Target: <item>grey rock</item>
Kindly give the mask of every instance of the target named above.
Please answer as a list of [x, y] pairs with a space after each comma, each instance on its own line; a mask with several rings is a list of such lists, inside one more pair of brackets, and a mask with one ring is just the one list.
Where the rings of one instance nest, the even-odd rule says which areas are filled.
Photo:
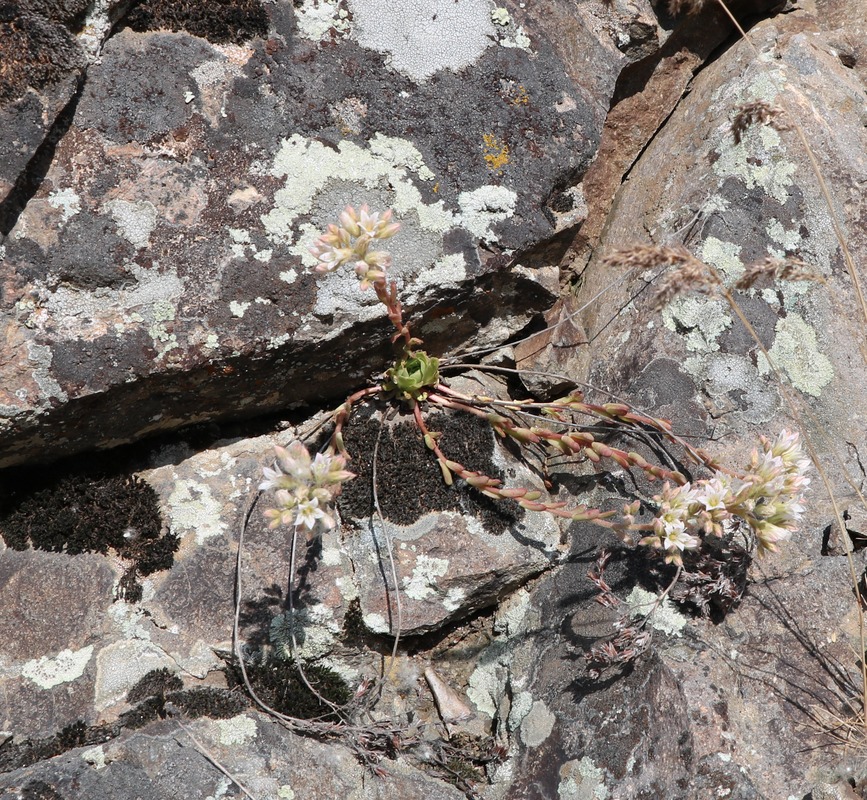
[[[215, 44], [189, 34], [122, 30], [106, 41], [99, 62], [90, 66], [77, 110], [39, 190], [30, 199], [5, 244], [4, 313], [10, 351], [3, 382], [17, 389], [2, 399], [4, 464], [110, 446], [198, 420], [238, 417], [335, 396], [384, 364], [379, 309], [357, 291], [353, 276], [312, 276], [307, 245], [346, 202], [394, 208], [405, 229], [394, 242], [395, 276], [403, 285], [403, 303], [429, 347], [438, 353], [468, 342], [487, 344], [508, 337], [554, 301], [553, 272], [568, 224], [552, 224], [551, 199], [570, 188], [592, 159], [617, 73], [640, 52], [621, 52], [602, 23], [621, 23], [622, 10], [595, 8], [587, 16], [569, 19], [569, 46], [551, 46], [550, 27], [568, 19], [569, 4], [556, 2], [549, 17], [514, 8], [495, 24], [486, 3], [467, 0], [459, 12], [485, 24], [447, 26], [460, 50], [466, 30], [477, 32], [462, 72], [442, 68], [429, 48], [415, 47], [412, 67], [400, 47], [375, 3], [356, 3], [352, 17], [336, 17], [325, 27], [315, 24], [313, 6], [268, 6], [271, 37], [230, 45]], [[445, 46], [435, 8], [427, 25], [414, 27], [421, 42]], [[637, 13], [647, 43], [665, 37], [645, 3]], [[112, 410], [132, 403], [143, 411], [133, 417]], [[580, 50], [583, 69], [566, 60]], [[445, 2], [441, 15], [459, 13]], [[50, 451], [37, 442], [52, 439]]]

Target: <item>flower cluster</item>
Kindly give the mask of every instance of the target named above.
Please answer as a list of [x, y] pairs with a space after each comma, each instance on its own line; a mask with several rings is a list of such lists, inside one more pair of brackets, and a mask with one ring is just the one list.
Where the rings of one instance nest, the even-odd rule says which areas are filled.
[[366, 204], [357, 211], [351, 206], [347, 206], [339, 216], [339, 225], [329, 224], [327, 233], [318, 239], [310, 251], [320, 262], [315, 269], [320, 272], [331, 272], [345, 264], [354, 263], [356, 272], [361, 281], [361, 288], [365, 289], [379, 281], [385, 281], [387, 267], [391, 264], [391, 256], [385, 251], [371, 250], [372, 241], [389, 239], [396, 234], [401, 225], [392, 222], [392, 212], [372, 213]]
[[673, 487], [666, 482], [661, 495], [654, 497], [660, 509], [652, 524], [652, 533], [641, 540], [641, 544], [664, 551], [666, 563], [682, 564], [682, 551], [697, 549], [701, 544], [701, 534], [712, 534], [721, 537], [742, 522], [754, 536], [758, 552], [775, 551], [779, 542], [789, 538], [797, 526], [803, 512], [802, 495], [809, 483], [806, 473], [810, 464], [800, 447], [797, 433], [784, 431], [773, 441], [761, 436], [761, 450], [754, 450], [747, 470], [743, 476], [736, 477], [720, 472], [710, 479]]
[[319, 453], [311, 460], [310, 454], [301, 442], [295, 441], [287, 448], [275, 447], [276, 458], [275, 469], [264, 468], [265, 479], [259, 486], [260, 490], [275, 490], [274, 497], [276, 506], [265, 511], [265, 516], [271, 520], [269, 527], [274, 528], [282, 524], [305, 529], [308, 533], [313, 531], [320, 521], [326, 528], [333, 528], [335, 523], [330, 511], [330, 505], [336, 495], [340, 493], [342, 483], [354, 477], [354, 473], [345, 470], [346, 460], [344, 456], [331, 453]]

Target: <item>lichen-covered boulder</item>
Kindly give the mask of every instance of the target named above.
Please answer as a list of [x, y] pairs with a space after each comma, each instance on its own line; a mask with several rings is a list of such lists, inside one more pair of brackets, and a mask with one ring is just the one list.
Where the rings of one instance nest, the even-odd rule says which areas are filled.
[[3, 245], [2, 465], [47, 458], [130, 440], [197, 421], [255, 414], [336, 395], [385, 365], [387, 324], [371, 294], [361, 295], [352, 274], [312, 275], [309, 244], [346, 203], [393, 208], [404, 227], [392, 247], [404, 307], [429, 347], [439, 352], [468, 343], [501, 342], [550, 305], [558, 289], [557, 262], [584, 206], [574, 187], [593, 157], [617, 76], [624, 65], [656, 49], [667, 36], [646, 3], [588, 6], [576, 17], [568, 2], [554, 2], [543, 16], [518, 4], [495, 8], [486, 0], [398, 5], [367, 0], [227, 4], [226, 16], [202, 17], [189, 3], [164, 1], [140, 4], [102, 47], [98, 62], [90, 65], [68, 128]]
[[[585, 269], [581, 299], [603, 293], [579, 318], [594, 355], [585, 380], [630, 399], [635, 405], [674, 420], [678, 432], [710, 438], [712, 451], [726, 464], [744, 464], [758, 434], [798, 427], [811, 442], [843, 510], [852, 506], [852, 530], [862, 527], [850, 480], [860, 481], [859, 455], [867, 446], [863, 433], [865, 365], [857, 343], [863, 339], [864, 319], [822, 189], [794, 126], [797, 122], [816, 157], [845, 243], [856, 266], [867, 256], [863, 194], [857, 188], [867, 176], [862, 75], [852, 67], [840, 21], [800, 11], [756, 26], [749, 34], [758, 54], [742, 41], [699, 75], [689, 94], [642, 155], [618, 195], [595, 260]], [[843, 542], [830, 550], [822, 543], [835, 518], [821, 487], [809, 494], [806, 522], [777, 557], [753, 565], [754, 582], [738, 609], [719, 628], [702, 628], [661, 648], [664, 665], [675, 674], [691, 724], [693, 759], [719, 765], [720, 754], [747, 776], [759, 796], [804, 796], [822, 771], [824, 758], [804, 746], [822, 742], [822, 725], [842, 710], [829, 683], [815, 679], [831, 662], [853, 665], [837, 675], [843, 684], [861, 685], [851, 652], [859, 647], [853, 624], [856, 614]], [[767, 283], [734, 292], [734, 299], [762, 343], [758, 344], [723, 297], [685, 291], [656, 310], [653, 295], [667, 273], [651, 255], [633, 272], [602, 261], [613, 250], [638, 244], [685, 245], [732, 286], [748, 265], [768, 257], [801, 259], [826, 282]], [[750, 125], [737, 139], [731, 128], [741, 105], [760, 100], [781, 111], [770, 125]], [[843, 753], [828, 769], [846, 771]], [[739, 692], [724, 689], [736, 674]], [[854, 568], [863, 569], [863, 554], [857, 553]]]
[[[526, 515], [514, 502], [498, 506], [469, 487], [446, 487], [439, 467], [412, 422], [399, 416], [382, 424], [382, 410], [361, 407], [343, 431], [356, 477], [346, 484], [336, 506], [342, 524], [313, 538], [286, 528], [269, 529], [264, 512], [274, 499], [259, 490], [263, 467], [273, 462], [275, 444], [287, 445], [313, 426], [306, 424], [277, 434], [221, 443], [197, 452], [180, 443], [141, 452], [137, 480], [64, 478], [43, 488], [25, 480], [0, 519], [4, 550], [0, 559], [6, 636], [0, 653], [3, 726], [10, 736], [0, 747], [0, 771], [20, 769], [78, 746], [95, 746], [177, 709], [184, 717], [232, 718], [249, 707], [233, 641], [236, 587], [240, 587], [239, 642], [255, 692], [289, 716], [320, 716], [320, 703], [299, 687], [293, 661], [298, 661], [326, 696], [342, 703], [376, 679], [380, 666], [379, 643], [431, 633], [436, 636], [490, 609], [514, 588], [555, 567], [565, 555], [559, 523], [544, 514]], [[470, 414], [439, 413], [429, 416], [427, 426], [442, 433], [441, 445], [451, 456], [512, 486], [539, 484], [536, 474], [499, 444], [491, 428]], [[401, 654], [377, 715], [384, 719], [437, 721], [444, 689], [433, 697], [424, 678], [432, 665], [429, 653]], [[439, 666], [441, 680], [460, 696], [467, 665]], [[373, 498], [374, 462], [379, 510]], [[491, 732], [482, 721], [478, 734]]]

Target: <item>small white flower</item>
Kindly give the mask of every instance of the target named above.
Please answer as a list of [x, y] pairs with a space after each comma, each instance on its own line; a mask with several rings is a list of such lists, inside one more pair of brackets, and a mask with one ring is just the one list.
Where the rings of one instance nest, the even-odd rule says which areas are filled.
[[696, 500], [709, 512], [726, 509], [726, 501], [729, 495], [729, 487], [718, 477], [706, 482], [700, 489], [696, 496]]
[[326, 516], [324, 511], [319, 506], [318, 498], [312, 498], [300, 502], [297, 507], [295, 523], [295, 528], [302, 527], [310, 531], [314, 529], [318, 520], [322, 519]]
[[663, 545], [666, 550], [675, 550], [694, 549], [700, 544], [700, 540], [696, 537], [692, 536], [685, 531], [685, 527], [682, 521], [664, 524], [664, 532], [662, 537]]

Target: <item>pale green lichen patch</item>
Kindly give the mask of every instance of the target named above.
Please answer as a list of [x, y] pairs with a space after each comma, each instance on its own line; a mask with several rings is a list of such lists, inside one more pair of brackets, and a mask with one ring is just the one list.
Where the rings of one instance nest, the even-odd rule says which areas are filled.
[[741, 277], [745, 270], [743, 263], [740, 257], [741, 246], [733, 243], [724, 241], [709, 235], [702, 245], [699, 257], [707, 263], [715, 267], [720, 273], [726, 283], [731, 284]]
[[211, 723], [212, 729], [220, 743], [225, 746], [242, 745], [254, 739], [258, 734], [256, 723], [254, 719], [242, 714], [226, 720], [217, 720]]
[[322, 40], [330, 35], [332, 31], [342, 35], [348, 34], [350, 27], [347, 10], [340, 7], [339, 0], [301, 0], [293, 4], [298, 34], [302, 37], [317, 42]]
[[436, 579], [446, 574], [449, 566], [449, 560], [419, 555], [417, 559], [411, 576], [403, 579], [404, 591], [409, 598], [417, 600], [424, 600], [436, 594]]
[[[705, 390], [718, 406], [726, 402], [732, 397], [740, 398], [739, 408], [744, 420], [752, 424], [764, 424], [773, 418], [779, 405], [779, 395], [764, 381], [760, 380], [756, 368], [748, 357], [732, 354], [713, 353], [687, 358], [683, 363], [684, 371], [694, 377], [703, 384]], [[718, 411], [723, 412], [730, 409], [720, 407]]]
[[231, 301], [229, 304], [230, 311], [234, 317], [242, 318], [251, 304], [250, 302]]
[[690, 296], [684, 296], [675, 299], [664, 308], [662, 314], [663, 324], [671, 331], [684, 331], [684, 342], [688, 350], [705, 352], [717, 349], [717, 339], [732, 323], [732, 318], [727, 312], [727, 306], [723, 301]]
[[[149, 641], [151, 637], [150, 629], [152, 625], [150, 617], [137, 605], [118, 600], [110, 606], [107, 613], [113, 624], [125, 639], [139, 639], [145, 641]], [[153, 594], [153, 585], [150, 581], [149, 591]], [[151, 598], [143, 596], [142, 600], [146, 601]]]
[[447, 612], [453, 612], [459, 609], [466, 598], [466, 590], [460, 587], [451, 587], [443, 600], [443, 605]]
[[295, 796], [296, 796], [294, 791], [289, 785], [285, 784], [280, 786], [277, 792], [277, 797], [281, 800], [294, 800]]
[[107, 766], [106, 762], [105, 753], [102, 745], [98, 745], [98, 746], [88, 749], [82, 752], [81, 755], [82, 760], [94, 767], [97, 771]]
[[502, 7], [496, 7], [491, 12], [491, 19], [496, 25], [505, 26], [509, 25], [511, 21], [511, 16], [506, 8]]
[[[780, 221], [773, 217], [768, 224], [767, 229], [768, 234], [772, 240], [778, 243], [784, 250], [793, 251], [800, 250], [804, 242], [800, 233], [797, 229], [790, 230], [786, 230]], [[777, 253], [778, 257], [782, 257], [784, 253]]]
[[533, 699], [531, 693], [526, 691], [521, 691], [514, 694], [508, 716], [507, 723], [509, 730], [513, 731], [519, 728], [521, 724], [530, 712], [533, 705]]
[[505, 644], [501, 642], [494, 642], [483, 654], [478, 665], [469, 678], [469, 687], [467, 691], [467, 696], [479, 712], [484, 714], [493, 719], [496, 715], [498, 705], [502, 696], [506, 671], [501, 659], [509, 659]]
[[53, 657], [44, 656], [39, 659], [28, 661], [21, 667], [21, 675], [43, 689], [49, 689], [62, 683], [67, 683], [75, 680], [82, 675], [93, 654], [93, 646], [89, 645], [76, 651], [65, 649]]
[[793, 177], [796, 170], [796, 164], [786, 158], [779, 133], [769, 126], [755, 126], [747, 130], [739, 144], [734, 144], [725, 140], [721, 141], [719, 158], [713, 163], [713, 170], [722, 179], [733, 177], [739, 179], [749, 189], [759, 187], [783, 205], [789, 197], [789, 189], [794, 183]]
[[581, 760], [574, 759], [563, 764], [559, 770], [560, 782], [558, 786], [558, 797], [562, 800], [607, 800], [609, 792], [604, 783], [604, 771], [597, 767], [589, 757], [585, 756]]
[[[655, 629], [673, 636], [682, 636], [682, 630], [687, 623], [687, 617], [677, 611], [676, 606], [666, 597], [656, 608], [649, 620], [649, 624]], [[647, 615], [657, 602], [658, 596], [639, 587], [634, 587], [626, 600], [631, 618], [639, 618]]]
[[527, 630], [532, 617], [532, 622], [538, 622], [538, 612], [530, 614], [532, 608], [530, 591], [525, 588], [521, 588], [510, 596], [499, 608], [494, 623], [494, 632], [511, 637], [523, 633]]
[[536, 700], [521, 723], [520, 728], [521, 739], [527, 747], [538, 747], [550, 736], [556, 722], [556, 716], [548, 708], [542, 700]]
[[38, 344], [32, 341], [27, 341], [28, 361], [32, 369], [32, 377], [40, 391], [40, 400], [44, 402], [54, 397], [62, 401], [67, 401], [67, 395], [50, 371], [50, 367], [53, 360], [53, 352], [49, 346]]
[[274, 206], [262, 219], [265, 230], [273, 242], [289, 245], [290, 252], [300, 256], [305, 266], [314, 266], [317, 260], [307, 251], [320, 233], [318, 226], [305, 222], [295, 231], [296, 220], [312, 211], [316, 199], [331, 182], [340, 181], [360, 186], [369, 194], [386, 181], [392, 194], [389, 203], [399, 219], [414, 218], [421, 234], [432, 233], [441, 236], [452, 228], [464, 227], [478, 237], [492, 237], [491, 226], [513, 216], [518, 195], [507, 187], [488, 185], [461, 193], [458, 199], [459, 212], [448, 210], [442, 200], [429, 204], [423, 202], [419, 191], [411, 179], [430, 180], [434, 177], [417, 148], [408, 140], [376, 134], [365, 148], [347, 140], [339, 142], [336, 149], [296, 134], [282, 143], [270, 170], [272, 176], [284, 179], [284, 186], [274, 194]]
[[488, 0], [406, 0], [396, 3], [391, 0], [348, 0], [354, 26], [353, 34], [361, 46], [384, 54], [390, 67], [420, 84], [442, 69], [460, 70], [474, 63], [490, 45], [495, 34]]
[[[829, 359], [819, 351], [816, 332], [802, 317], [794, 313], [790, 314], [777, 322], [775, 340], [768, 352], [773, 363], [784, 371], [795, 388], [814, 397], [820, 396], [822, 389], [833, 379], [833, 367]], [[771, 370], [767, 360], [762, 353], [758, 355], [758, 366], [760, 374], [768, 374]]]
[[463, 192], [459, 195], [458, 201], [461, 209], [461, 219], [462, 225], [478, 238], [490, 238], [494, 236], [491, 227], [494, 223], [513, 216], [517, 200], [517, 194], [513, 191], [502, 186], [483, 186], [471, 191]]
[[390, 627], [384, 616], [378, 613], [371, 612], [363, 615], [363, 621], [366, 627], [372, 632], [386, 634], [390, 632]]
[[142, 249], [148, 246], [151, 233], [156, 226], [158, 215], [156, 207], [149, 201], [130, 201], [115, 199], [105, 204], [105, 209], [110, 213], [118, 227], [119, 233], [138, 249]]
[[467, 265], [462, 252], [444, 256], [435, 262], [432, 268], [420, 274], [413, 284], [413, 289], [418, 292], [433, 286], [442, 286], [448, 284], [454, 285], [465, 279], [467, 275]]
[[100, 710], [124, 700], [128, 691], [143, 677], [150, 671], [163, 668], [173, 670], [176, 666], [172, 659], [164, 652], [149, 642], [134, 639], [115, 642], [103, 648], [97, 653], [96, 662], [97, 670], [94, 693], [94, 703], [96, 708]]
[[64, 189], [53, 191], [47, 197], [48, 204], [61, 211], [63, 218], [63, 222], [68, 221], [71, 217], [80, 212], [81, 207], [80, 198], [72, 188], [65, 188]]
[[347, 181], [373, 191], [385, 178], [395, 192], [392, 207], [398, 218], [416, 211], [421, 228], [442, 233], [456, 225], [455, 215], [446, 209], [442, 201], [426, 205], [410, 177], [411, 173], [426, 181], [433, 175], [425, 165], [421, 153], [407, 140], [375, 134], [366, 149], [348, 140], [339, 142], [336, 149], [295, 134], [282, 143], [270, 170], [272, 176], [285, 179], [284, 186], [274, 194], [275, 207], [262, 218], [266, 232], [275, 243], [299, 244], [304, 246], [297, 251], [305, 265], [312, 266], [317, 262], [306, 250], [320, 233], [314, 225], [305, 234], [296, 238], [293, 229], [296, 221], [301, 215], [310, 213], [315, 199], [331, 181]]
[[209, 486], [191, 479], [178, 479], [168, 499], [172, 529], [178, 532], [195, 531], [197, 544], [203, 544], [208, 538], [219, 535], [227, 528], [221, 520], [222, 506], [214, 497]]

